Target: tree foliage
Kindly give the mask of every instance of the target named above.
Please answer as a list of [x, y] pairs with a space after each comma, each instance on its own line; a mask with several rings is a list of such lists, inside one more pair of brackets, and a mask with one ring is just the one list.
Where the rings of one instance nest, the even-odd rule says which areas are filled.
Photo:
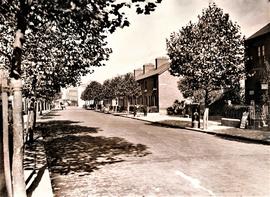
[[87, 100], [93, 100], [97, 101], [101, 100], [102, 90], [102, 84], [100, 84], [100, 83], [96, 81], [92, 81], [86, 88], [82, 93], [81, 98], [81, 99], [86, 101]]
[[[108, 34], [112, 33], [118, 28], [129, 26], [129, 22], [126, 13], [127, 8], [134, 8], [138, 14], [149, 14], [156, 8], [156, 3], [160, 3], [160, 0], [154, 1], [134, 0], [130, 1], [102, 0], [94, 1], [88, 0], [84, 1], [80, 0], [73, 1], [53, 0], [40, 1], [18, 0], [1, 1], [0, 12], [0, 56], [4, 57], [5, 63], [11, 73], [11, 77], [19, 78], [23, 76], [29, 87], [35, 78], [50, 80], [52, 84], [51, 88], [65, 87], [67, 85], [75, 85], [80, 80], [80, 76], [92, 72], [91, 66], [102, 66], [108, 58], [111, 51], [107, 46], [106, 38]], [[32, 90], [38, 88], [32, 87]]]
[[127, 74], [119, 76], [116, 77], [112, 79], [112, 84], [114, 91], [114, 96], [117, 97], [126, 97], [124, 98], [134, 97], [138, 96], [140, 93], [140, 88], [139, 84], [135, 81], [134, 75], [131, 73], [127, 73]]
[[203, 10], [202, 15], [198, 17], [198, 23], [193, 23], [191, 22], [180, 30], [178, 33], [173, 32], [168, 40], [167, 38], [167, 48], [168, 54], [171, 60], [171, 64], [170, 71], [173, 76], [184, 76], [184, 84], [188, 87], [187, 91], [201, 90], [205, 91], [205, 97], [206, 104], [209, 104], [208, 96], [211, 91], [224, 88], [232, 88], [239, 83], [239, 80], [243, 78], [244, 72], [244, 39], [241, 35], [239, 26], [231, 21], [228, 14], [223, 13], [223, 10], [219, 8], [213, 2], [208, 8]]
[[91, 82], [82, 93], [81, 98], [84, 100], [95, 100], [97, 97], [97, 100], [108, 99], [114, 99], [120, 97], [128, 98], [133, 97], [139, 96], [140, 92], [140, 87], [138, 83], [136, 82], [134, 77], [132, 73], [127, 73], [127, 74], [114, 77], [112, 79], [108, 79], [104, 81], [102, 85], [99, 83], [95, 81]]

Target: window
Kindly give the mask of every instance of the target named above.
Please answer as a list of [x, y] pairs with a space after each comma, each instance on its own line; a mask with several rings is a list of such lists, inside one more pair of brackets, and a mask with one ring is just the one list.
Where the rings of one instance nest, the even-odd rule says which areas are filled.
[[263, 45], [261, 46], [259, 46], [258, 49], [258, 60], [259, 64], [263, 64], [265, 60], [265, 46]]
[[265, 47], [266, 46], [262, 45], [262, 50], [261, 48], [262, 52], [262, 62], [265, 63]]

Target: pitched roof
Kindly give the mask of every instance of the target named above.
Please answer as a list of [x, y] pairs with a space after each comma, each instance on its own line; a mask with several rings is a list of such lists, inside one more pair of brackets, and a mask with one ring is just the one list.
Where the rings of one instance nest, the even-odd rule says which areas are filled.
[[251, 36], [246, 40], [248, 40], [261, 36], [265, 34], [270, 33], [270, 23], [269, 23], [263, 27], [258, 31]]
[[156, 69], [149, 71], [146, 73], [142, 75], [137, 76], [135, 79], [137, 81], [150, 77], [155, 75], [159, 75], [163, 73], [170, 68], [170, 63], [166, 63], [164, 64], [163, 64]]

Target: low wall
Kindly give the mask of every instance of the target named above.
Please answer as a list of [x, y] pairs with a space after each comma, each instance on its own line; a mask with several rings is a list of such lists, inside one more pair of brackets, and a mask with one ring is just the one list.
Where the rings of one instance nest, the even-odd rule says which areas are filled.
[[221, 118], [221, 125], [226, 126], [234, 127], [239, 128], [240, 126], [240, 119], [235, 119], [225, 118]]

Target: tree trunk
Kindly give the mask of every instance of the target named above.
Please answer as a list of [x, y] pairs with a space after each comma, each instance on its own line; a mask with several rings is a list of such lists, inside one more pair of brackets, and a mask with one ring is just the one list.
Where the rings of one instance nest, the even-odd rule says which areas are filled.
[[[4, 163], [4, 169], [6, 188], [7, 192], [7, 196], [10, 197], [12, 196], [12, 190], [11, 171], [10, 161], [9, 136], [9, 131], [8, 112], [8, 95], [6, 90], [5, 89], [2, 93], [2, 103], [3, 121], [3, 145]], [[2, 85], [4, 88], [7, 87], [7, 79], [8, 78], [4, 77]]]
[[[5, 102], [6, 104], [3, 93], [2, 91], [2, 101], [0, 104], [0, 122], [1, 120], [0, 129], [0, 196], [7, 196], [7, 190], [5, 178], [5, 162], [4, 155], [5, 153], [4, 148], [6, 141], [4, 136], [5, 134], [5, 124], [7, 124], [5, 120], [5, 117], [7, 117], [7, 114], [5, 114]], [[0, 69], [0, 87], [2, 90], [2, 84], [4, 75], [2, 67]]]
[[39, 105], [39, 110], [40, 108], [39, 115], [42, 115], [43, 106], [42, 108], [43, 105], [43, 102], [44, 101], [40, 100]]
[[96, 100], [94, 100], [95, 105], [95, 109], [97, 112], [98, 108], [98, 104]]
[[[3, 126], [1, 121], [0, 128], [0, 141], [1, 139], [0, 146], [0, 196], [7, 196], [6, 184], [5, 179], [5, 172], [4, 174], [5, 170], [4, 168], [5, 164], [4, 159], [3, 142], [2, 144], [3, 136]], [[0, 116], [2, 122], [3, 120], [2, 107], [1, 105], [0, 114], [1, 112]]]
[[127, 100], [127, 114], [129, 114], [130, 102], [128, 97]]
[[13, 191], [14, 197], [26, 197], [26, 189], [24, 177], [23, 160], [23, 144], [24, 146], [23, 137], [23, 130], [22, 109], [22, 83], [21, 79], [12, 79], [11, 82], [14, 91], [13, 118], [13, 151], [14, 149], [13, 156], [12, 169]]
[[37, 98], [34, 105], [34, 109], [33, 113], [34, 111], [33, 116], [33, 128], [36, 128], [36, 124], [38, 111], [38, 103]]
[[209, 92], [206, 88], [205, 91], [205, 109], [203, 117], [203, 129], [206, 130], [208, 129], [208, 123], [209, 109], [209, 105], [208, 107], [209, 103]]
[[34, 139], [34, 132], [33, 134], [34, 130], [33, 131], [34, 127], [33, 127], [35, 122], [34, 117], [35, 119], [34, 110], [32, 109], [28, 109], [27, 123], [26, 128], [26, 132], [25, 132], [28, 137], [28, 139], [26, 139], [30, 144], [33, 143]]
[[20, 6], [16, 16], [17, 21], [16, 32], [14, 40], [13, 48], [13, 52], [11, 60], [11, 70], [10, 74], [11, 80], [11, 84], [13, 88], [13, 113], [12, 111], [13, 119], [13, 150], [12, 169], [13, 197], [26, 197], [26, 191], [24, 178], [23, 159], [23, 144], [24, 146], [23, 137], [23, 128], [22, 105], [22, 90], [21, 70], [22, 52], [22, 48], [24, 41], [24, 34], [27, 27], [27, 16], [30, 11], [32, 1], [20, 0]]
[[[27, 115], [26, 126], [25, 130], [26, 138], [25, 140], [28, 141], [28, 137], [31, 137], [29, 136], [29, 132], [30, 118], [30, 112], [31, 111], [27, 110], [28, 111]], [[29, 140], [30, 142], [30, 139]]]

